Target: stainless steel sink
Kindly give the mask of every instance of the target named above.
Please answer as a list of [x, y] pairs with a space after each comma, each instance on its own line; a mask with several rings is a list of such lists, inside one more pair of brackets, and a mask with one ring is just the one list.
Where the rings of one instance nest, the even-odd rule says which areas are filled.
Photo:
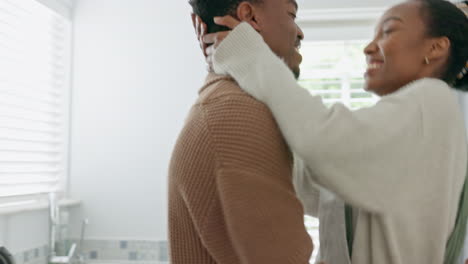
[[6, 248], [2, 247], [0, 247], [0, 264], [15, 264], [15, 262], [12, 255], [10, 254]]

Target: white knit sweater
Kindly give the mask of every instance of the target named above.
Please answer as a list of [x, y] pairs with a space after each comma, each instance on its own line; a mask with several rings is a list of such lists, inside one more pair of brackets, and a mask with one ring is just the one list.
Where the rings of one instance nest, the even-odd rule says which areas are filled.
[[311, 172], [314, 181], [333, 192], [356, 208], [357, 217], [353, 249], [352, 264], [419, 264], [442, 263], [447, 239], [453, 228], [458, 207], [458, 202], [466, 171], [467, 149], [462, 116], [455, 97], [447, 84], [437, 79], [422, 79], [409, 84], [390, 95], [383, 97], [374, 107], [351, 111], [339, 103], [328, 109], [317, 96], [311, 96], [309, 92], [299, 86], [285, 63], [274, 55], [257, 32], [246, 23], [242, 23], [220, 45], [214, 55], [214, 68], [217, 73], [229, 74], [249, 93], [270, 107], [291, 149], [301, 157]]

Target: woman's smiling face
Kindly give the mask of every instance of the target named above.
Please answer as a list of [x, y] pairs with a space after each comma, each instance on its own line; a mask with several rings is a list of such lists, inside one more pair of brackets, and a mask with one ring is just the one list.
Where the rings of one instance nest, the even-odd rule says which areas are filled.
[[421, 7], [421, 3], [417, 1], [408, 1], [391, 8], [383, 15], [378, 24], [375, 31], [375, 36], [371, 43], [364, 49], [368, 66], [365, 75], [365, 89], [381, 96], [392, 93], [410, 82], [423, 77], [424, 68], [428, 66], [425, 63], [425, 58], [430, 44], [426, 35], [426, 26], [422, 16]]

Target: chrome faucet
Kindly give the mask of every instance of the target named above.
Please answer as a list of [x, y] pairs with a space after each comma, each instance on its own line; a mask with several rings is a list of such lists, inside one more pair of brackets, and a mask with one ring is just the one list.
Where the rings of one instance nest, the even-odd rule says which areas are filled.
[[82, 222], [81, 230], [81, 234], [78, 249], [79, 253], [77, 255], [77, 261], [74, 263], [78, 264], [82, 264], [85, 263], [85, 257], [83, 249], [84, 238], [86, 227], [89, 223], [89, 221], [86, 217]]
[[60, 227], [60, 209], [58, 204], [57, 199], [56, 193], [49, 193], [49, 213], [50, 211], [49, 220], [50, 245], [49, 260], [49, 264], [67, 264], [71, 263], [71, 261], [74, 255], [77, 244], [73, 243], [69, 251], [67, 256], [57, 256], [56, 247], [56, 243], [57, 231]]
[[74, 256], [74, 254], [76, 247], [76, 243], [73, 243], [68, 253], [68, 256], [50, 256], [49, 259], [49, 263], [52, 264], [70, 264]]
[[52, 256], [56, 256], [56, 246], [57, 228], [59, 224], [59, 207], [57, 203], [57, 200], [56, 193], [49, 193], [49, 233], [50, 237], [49, 244], [49, 250], [50, 248], [49, 254], [52, 258]]

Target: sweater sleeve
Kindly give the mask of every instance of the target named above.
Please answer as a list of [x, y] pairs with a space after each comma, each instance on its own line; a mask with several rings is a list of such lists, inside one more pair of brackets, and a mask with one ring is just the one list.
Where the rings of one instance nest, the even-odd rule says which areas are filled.
[[215, 146], [213, 150], [217, 157], [218, 164], [216, 183], [227, 228], [235, 249], [239, 256], [242, 263], [251, 264], [287, 263], [302, 264], [308, 263], [313, 248], [311, 240], [305, 229], [303, 208], [295, 195], [291, 177], [291, 158], [289, 151], [269, 110], [264, 105], [250, 97], [243, 95], [218, 100], [205, 108], [209, 128]]
[[[378, 213], [387, 210], [398, 209], [401, 204], [413, 199], [423, 199], [423, 192], [417, 192], [420, 179], [405, 176], [410, 175], [424, 175], [424, 168], [415, 168], [411, 163], [420, 156], [423, 133], [423, 121], [420, 101], [425, 100], [424, 96], [433, 92], [428, 88], [441, 85], [441, 81], [430, 79], [421, 80], [410, 89], [403, 89], [391, 96], [384, 97], [376, 106], [352, 112], [339, 103], [328, 109], [319, 96], [314, 96], [298, 85], [292, 73], [285, 63], [272, 52], [257, 32], [246, 23], [242, 23], [221, 43], [214, 55], [214, 68], [217, 72], [231, 75], [243, 89], [258, 99], [266, 103], [273, 113], [284, 136], [292, 150], [300, 156], [312, 171], [311, 177], [321, 185], [337, 194], [346, 201], [358, 207]], [[394, 189], [399, 189], [400, 195], [395, 195]]]

